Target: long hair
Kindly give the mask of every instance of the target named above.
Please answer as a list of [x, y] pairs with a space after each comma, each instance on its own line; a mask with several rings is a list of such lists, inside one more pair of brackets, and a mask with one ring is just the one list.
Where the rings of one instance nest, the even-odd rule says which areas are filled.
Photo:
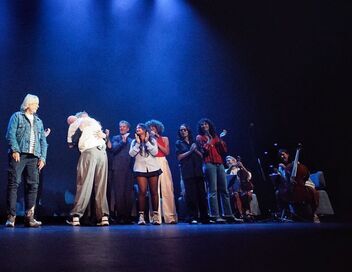
[[156, 127], [158, 134], [161, 135], [163, 134], [165, 128], [162, 122], [159, 121], [154, 119], [152, 119], [148, 121], [145, 123], [150, 129], [152, 126]]
[[[136, 127], [140, 126], [139, 127], [146, 133], [147, 131], [149, 134], [149, 135], [150, 142], [153, 146], [154, 144], [152, 140], [153, 139], [154, 139], [153, 135], [150, 133], [150, 129], [149, 128], [146, 124], [142, 123], [138, 123]], [[150, 154], [146, 147], [146, 144], [143, 142], [142, 141], [139, 148], [140, 150], [140, 155], [146, 157], [148, 157]]]
[[26, 111], [26, 110], [29, 106], [29, 104], [34, 103], [39, 103], [39, 99], [38, 96], [30, 94], [27, 94], [24, 99], [20, 107], [21, 112], [22, 111]]
[[205, 134], [202, 128], [201, 127], [201, 126], [203, 123], [207, 123], [209, 126], [209, 132], [210, 134], [214, 139], [217, 135], [215, 129], [215, 127], [213, 123], [210, 119], [207, 118], [203, 118], [199, 120], [197, 126], [198, 130], [198, 134], [201, 135], [205, 135]]
[[[180, 127], [183, 126], [187, 129], [188, 133], [188, 138], [191, 144], [192, 142], [193, 144], [193, 137], [191, 129], [189, 125], [184, 123], [180, 125]], [[180, 130], [178, 130], [178, 138], [181, 140], [183, 140], [182, 136], [180, 132]]]

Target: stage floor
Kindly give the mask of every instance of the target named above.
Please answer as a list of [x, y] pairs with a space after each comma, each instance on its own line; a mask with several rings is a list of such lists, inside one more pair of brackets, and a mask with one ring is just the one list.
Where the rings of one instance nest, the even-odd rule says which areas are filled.
[[1, 271], [215, 271], [309, 271], [332, 271], [339, 267], [348, 267], [352, 250], [352, 224], [324, 223], [320, 224], [302, 223], [265, 223], [243, 224], [207, 225], [192, 225], [181, 223], [176, 225], [147, 226], [129, 225], [114, 225], [107, 227], [74, 227], [67, 225], [45, 225], [37, 229], [25, 228], [21, 225], [11, 228], [0, 227], [0, 247]]

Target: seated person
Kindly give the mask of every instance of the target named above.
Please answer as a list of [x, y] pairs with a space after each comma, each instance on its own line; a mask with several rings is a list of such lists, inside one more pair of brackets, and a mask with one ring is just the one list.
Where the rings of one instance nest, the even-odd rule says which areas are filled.
[[226, 163], [228, 167], [225, 171], [227, 175], [233, 175], [233, 178], [231, 178], [229, 184], [228, 184], [231, 197], [233, 201], [235, 208], [239, 214], [240, 218], [243, 218], [248, 220], [252, 220], [253, 216], [250, 207], [250, 202], [252, 199], [253, 189], [254, 187], [251, 181], [252, 175], [244, 166], [241, 161], [231, 156], [226, 156]]
[[[290, 198], [290, 194], [285, 193], [287, 190], [287, 182], [291, 179], [287, 170], [288, 167], [290, 167], [291, 163], [290, 155], [287, 149], [280, 149], [278, 153], [279, 158], [281, 162], [279, 164], [277, 170], [278, 173], [281, 177], [281, 182], [276, 190], [276, 196], [277, 204], [279, 212], [282, 212], [283, 209], [288, 209], [289, 203], [293, 204]], [[308, 203], [311, 210], [311, 214], [313, 215], [313, 223], [320, 223], [319, 217], [315, 212], [319, 203], [319, 193], [315, 190], [315, 186], [313, 182], [309, 178], [309, 173], [306, 180], [305, 180], [301, 195], [305, 199], [304, 203]], [[300, 217], [309, 219], [309, 215], [302, 214]], [[298, 202], [294, 204], [299, 204]]]

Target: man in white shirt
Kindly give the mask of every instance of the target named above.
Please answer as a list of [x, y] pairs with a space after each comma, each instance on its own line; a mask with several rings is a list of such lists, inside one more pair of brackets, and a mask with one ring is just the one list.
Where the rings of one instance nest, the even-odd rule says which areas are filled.
[[[107, 185], [107, 164], [108, 166], [105, 141], [106, 135], [102, 131], [100, 123], [86, 114], [85, 116], [81, 116], [72, 124], [69, 126], [78, 127], [77, 131], [81, 132], [78, 142], [78, 147], [81, 154], [77, 166], [77, 186], [74, 206], [70, 214], [72, 218], [66, 222], [76, 227], [80, 225], [79, 219], [82, 217], [89, 203], [94, 187], [95, 197], [95, 212], [97, 220], [97, 225], [104, 226], [109, 226], [109, 209], [106, 195]], [[75, 137], [71, 135], [71, 141]]]

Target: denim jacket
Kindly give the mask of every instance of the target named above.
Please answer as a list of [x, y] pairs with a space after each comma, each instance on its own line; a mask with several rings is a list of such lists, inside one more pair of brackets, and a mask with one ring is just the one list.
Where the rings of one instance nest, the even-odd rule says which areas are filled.
[[[24, 153], [28, 153], [30, 148], [30, 139], [31, 127], [30, 122], [23, 112], [15, 112], [11, 117], [8, 126], [6, 136], [9, 146], [9, 153], [15, 152]], [[43, 124], [40, 118], [35, 114], [33, 121], [35, 138], [34, 155], [44, 162], [45, 162], [47, 153], [47, 149], [48, 145], [45, 137]]]

